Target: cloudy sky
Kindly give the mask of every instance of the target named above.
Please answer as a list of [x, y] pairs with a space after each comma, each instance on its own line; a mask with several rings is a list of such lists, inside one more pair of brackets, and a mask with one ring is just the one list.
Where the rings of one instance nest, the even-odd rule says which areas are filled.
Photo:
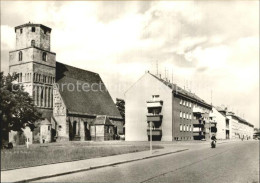
[[13, 1], [9, 2], [1, 1], [1, 70], [8, 73], [8, 52], [15, 49], [15, 38], [14, 27], [28, 22], [39, 23], [52, 27], [51, 50], [57, 54], [57, 61], [99, 73], [110, 91], [113, 98], [124, 98], [124, 92], [148, 70], [156, 74], [156, 62], [158, 62], [158, 69], [164, 78], [166, 69], [169, 80], [173, 78], [173, 82], [194, 92], [209, 103], [211, 102], [211, 89], [213, 105], [224, 105], [257, 126], [259, 125], [259, 1], [253, 1], [140, 1], [116, 2], [108, 1], [104, 2], [100, 1], [78, 2], [62, 1], [34, 2], [30, 1], [20, 2]]

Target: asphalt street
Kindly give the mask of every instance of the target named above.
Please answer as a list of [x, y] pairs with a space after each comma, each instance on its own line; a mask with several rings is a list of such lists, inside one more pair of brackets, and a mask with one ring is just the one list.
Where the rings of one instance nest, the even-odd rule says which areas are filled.
[[[166, 182], [187, 183], [199, 182], [204, 183], [221, 183], [225, 182], [232, 183], [255, 183], [259, 182], [259, 141], [241, 141], [237, 142], [232, 142], [220, 144], [217, 144], [217, 148], [211, 149], [208, 144], [185, 144], [184, 146], [190, 149], [190, 150], [174, 154], [167, 155], [155, 158], [149, 159], [102, 168], [61, 176], [45, 179], [38, 180], [37, 182], [114, 182], [149, 183]], [[179, 143], [178, 146], [182, 146]], [[169, 145], [168, 148], [172, 148]]]

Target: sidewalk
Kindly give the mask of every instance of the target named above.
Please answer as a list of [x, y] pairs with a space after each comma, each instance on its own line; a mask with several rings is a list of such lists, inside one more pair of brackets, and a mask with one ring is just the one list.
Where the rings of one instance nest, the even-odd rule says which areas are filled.
[[118, 155], [106, 157], [96, 158], [77, 161], [69, 162], [54, 164], [33, 167], [18, 169], [5, 171], [1, 171], [1, 182], [23, 182], [37, 180], [44, 178], [54, 177], [56, 176], [79, 172], [109, 166], [130, 162], [151, 158], [165, 155], [179, 152], [189, 150], [186, 148], [179, 148], [181, 147], [169, 148], [165, 147], [164, 149], [159, 149], [153, 150], [153, 154], [150, 154], [150, 151], [145, 151]]

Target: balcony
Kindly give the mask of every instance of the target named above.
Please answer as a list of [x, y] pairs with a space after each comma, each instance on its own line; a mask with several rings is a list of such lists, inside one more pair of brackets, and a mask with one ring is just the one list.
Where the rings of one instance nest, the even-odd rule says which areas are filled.
[[209, 122], [212, 124], [216, 124], [218, 122], [214, 119], [210, 119]]
[[147, 108], [162, 108], [163, 102], [162, 100], [157, 100], [159, 101], [147, 101]]
[[194, 120], [193, 119], [192, 124], [196, 126], [196, 125], [200, 126], [204, 126], [205, 122], [206, 121], [200, 120]]
[[162, 117], [164, 116], [158, 114], [154, 115], [152, 114], [148, 114], [147, 117], [147, 121], [150, 122], [150, 121], [154, 122], [158, 122], [162, 121]]
[[202, 136], [202, 132], [193, 132], [193, 136]]
[[193, 128], [193, 133], [199, 133], [203, 132], [203, 128], [195, 126]]
[[201, 114], [205, 113], [204, 112], [201, 108], [195, 107], [193, 107], [193, 113]]

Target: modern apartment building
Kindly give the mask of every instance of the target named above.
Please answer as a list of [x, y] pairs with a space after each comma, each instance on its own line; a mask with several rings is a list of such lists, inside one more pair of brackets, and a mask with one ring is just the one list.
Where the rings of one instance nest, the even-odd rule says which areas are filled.
[[175, 84], [170, 83], [169, 81], [158, 76], [153, 75], [148, 71], [135, 83], [125, 92], [126, 110], [125, 133], [126, 141], [145, 141], [149, 140], [151, 135], [153, 140], [169, 141], [186, 140], [193, 140], [210, 139], [210, 131], [209, 114], [212, 108], [213, 107], [197, 96], [195, 94], [181, 88]]

